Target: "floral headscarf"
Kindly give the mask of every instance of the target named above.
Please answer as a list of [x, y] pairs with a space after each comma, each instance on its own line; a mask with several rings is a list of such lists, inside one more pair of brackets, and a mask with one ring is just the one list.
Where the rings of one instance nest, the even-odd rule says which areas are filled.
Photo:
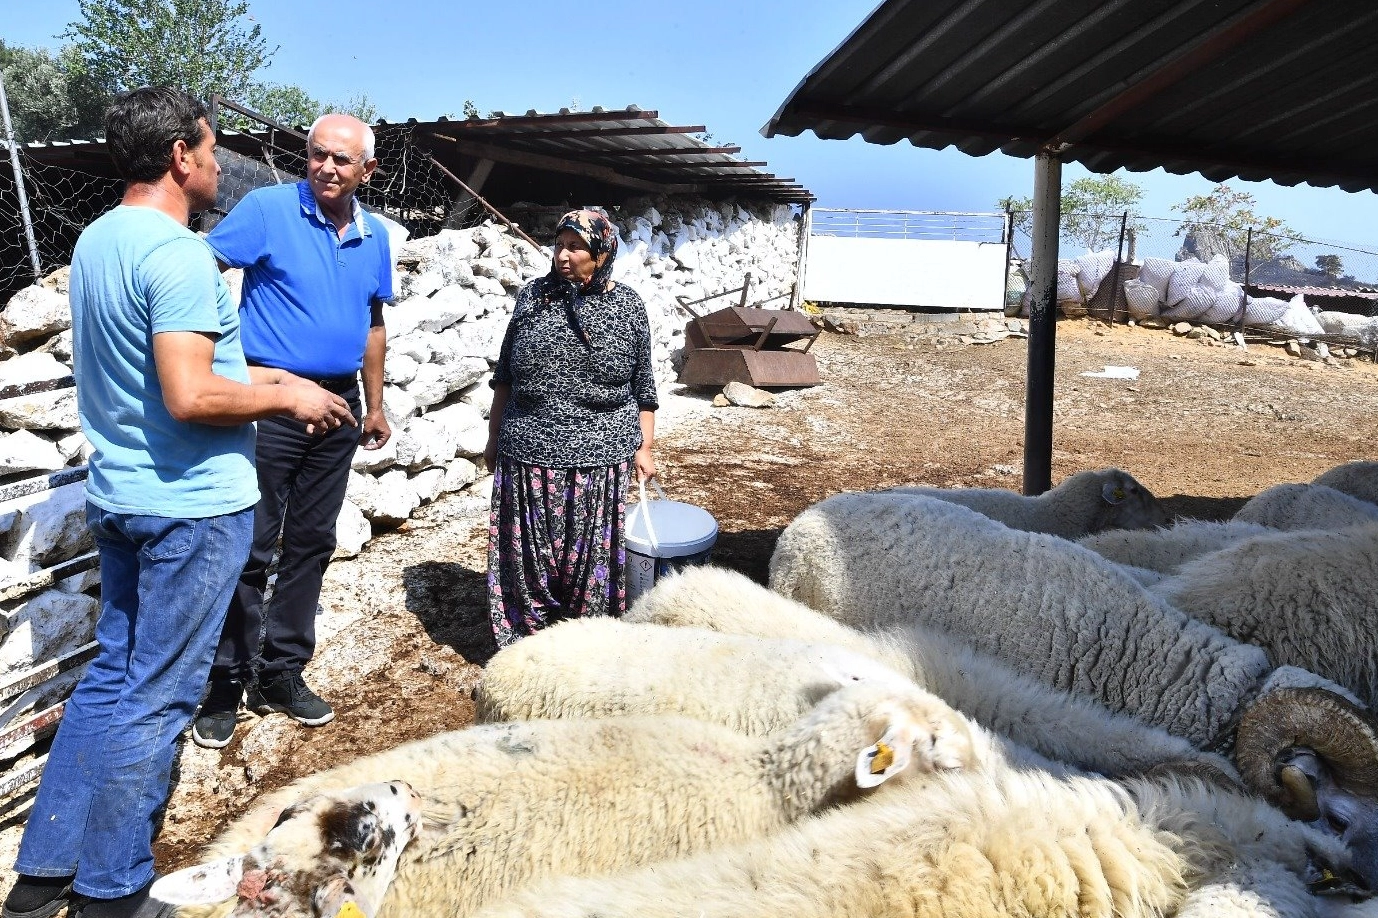
[[[605, 213], [588, 209], [581, 209], [564, 214], [554, 229], [555, 236], [567, 228], [578, 234], [587, 244], [597, 266], [590, 280], [579, 291], [584, 293], [601, 292], [612, 289], [611, 278], [618, 246], [618, 233], [612, 222]], [[550, 275], [562, 279], [553, 261]]]

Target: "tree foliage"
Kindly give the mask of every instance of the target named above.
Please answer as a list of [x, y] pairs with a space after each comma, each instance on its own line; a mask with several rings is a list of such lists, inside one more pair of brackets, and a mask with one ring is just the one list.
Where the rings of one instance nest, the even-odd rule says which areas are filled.
[[87, 74], [78, 55], [69, 48], [55, 54], [46, 49], [8, 46], [0, 39], [0, 73], [3, 77], [13, 125], [17, 138], [22, 142], [95, 137], [103, 133], [103, 112], [109, 98], [108, 93]]
[[[255, 83], [247, 89], [242, 101], [245, 106], [288, 127], [308, 126], [325, 111], [321, 103], [297, 86], [288, 84]], [[220, 123], [236, 127], [242, 127], [241, 120], [222, 116]]]
[[1315, 260], [1316, 267], [1324, 273], [1332, 278], [1339, 278], [1343, 272], [1343, 265], [1341, 257], [1333, 253], [1317, 256]]
[[[1060, 234], [1067, 241], [1085, 246], [1089, 250], [1101, 250], [1117, 243], [1124, 213], [1131, 216], [1128, 229], [1141, 232], [1147, 227], [1131, 218], [1138, 216], [1138, 205], [1144, 193], [1142, 187], [1114, 175], [1078, 178], [1062, 189], [1061, 219]], [[997, 201], [997, 206], [1012, 212], [1014, 227], [1028, 234], [1032, 233], [1033, 205], [1031, 197], [1017, 198], [1010, 196]]]
[[114, 91], [155, 84], [175, 86], [203, 100], [215, 92], [235, 100], [247, 98], [255, 82], [254, 74], [268, 66], [277, 47], [269, 47], [258, 25], [246, 26], [247, 0], [78, 0], [81, 18], [70, 23], [61, 37], [71, 40], [88, 73], [100, 84]]
[[1197, 240], [1197, 248], [1222, 252], [1231, 258], [1243, 258], [1247, 248], [1252, 261], [1266, 261], [1282, 256], [1300, 240], [1300, 235], [1279, 219], [1255, 214], [1256, 200], [1251, 193], [1231, 189], [1227, 184], [1219, 184], [1209, 194], [1192, 196], [1171, 208], [1184, 216], [1175, 235], [1190, 235]]

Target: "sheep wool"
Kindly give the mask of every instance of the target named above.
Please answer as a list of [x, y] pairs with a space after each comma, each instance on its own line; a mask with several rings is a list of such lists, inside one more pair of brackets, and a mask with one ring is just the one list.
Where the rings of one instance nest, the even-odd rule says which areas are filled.
[[1275, 664], [1296, 666], [1336, 682], [1352, 691], [1369, 708], [1378, 703], [1378, 644], [1373, 625], [1378, 619], [1378, 522], [1335, 531], [1274, 532], [1252, 538], [1187, 564], [1176, 575], [1150, 589], [1178, 609], [1235, 637], [1263, 647]]
[[897, 620], [911, 620], [948, 634], [1050, 686], [1098, 700], [1110, 709], [1160, 727], [1205, 749], [1219, 740], [1270, 667], [1264, 651], [1231, 639], [1213, 627], [1188, 617], [1145, 589], [1114, 564], [1087, 549], [1052, 536], [1013, 530], [960, 505], [916, 495], [840, 494], [809, 508], [784, 529], [770, 564], [771, 588], [852, 626], [865, 627]]
[[773, 836], [685, 860], [603, 877], [556, 880], [540, 884], [481, 912], [482, 918], [655, 918], [696, 914], [705, 918], [757, 918], [762, 915], [789, 915], [793, 918], [995, 918], [1036, 915], [1081, 915], [1158, 918], [1188, 901], [1188, 893], [1247, 857], [1266, 860], [1293, 874], [1306, 868], [1308, 845], [1342, 862], [1332, 842], [1248, 798], [1201, 787], [1198, 782], [1132, 782], [1127, 791], [1106, 780], [1010, 772], [999, 775], [950, 774], [902, 787], [802, 823]]
[[1378, 523], [1378, 506], [1327, 486], [1316, 484], [1283, 484], [1267, 489], [1248, 501], [1234, 516], [1235, 521], [1256, 523], [1275, 529], [1292, 531], [1311, 529], [1335, 530], [1364, 523]]
[[488, 662], [476, 697], [478, 722], [581, 717], [589, 718], [660, 714], [677, 714], [719, 724], [753, 737], [769, 734], [807, 714], [823, 697], [849, 683], [870, 682], [903, 690], [917, 690], [910, 679], [869, 656], [831, 645], [721, 633], [698, 628], [675, 628], [597, 617], [564, 621], [503, 649]]
[[[855, 653], [883, 661], [1014, 746], [1002, 748], [1011, 759], [1058, 772], [1070, 766], [1113, 776], [1139, 772], [1167, 763], [1196, 763], [1232, 779], [1237, 775], [1225, 758], [1200, 751], [1183, 739], [1129, 717], [1113, 714], [1095, 701], [1047, 686], [945, 635], [911, 622], [900, 622], [862, 634], [799, 603], [775, 594], [734, 571], [698, 565], [659, 581], [628, 614], [640, 622], [632, 628], [654, 629], [655, 638], [638, 641], [636, 655], [589, 641], [548, 641], [539, 655], [539, 670], [524, 669], [541, 698], [528, 704], [529, 716], [590, 716], [612, 705], [661, 705], [712, 722], [771, 730], [797, 716], [800, 700], [820, 692], [820, 673], [810, 662], [794, 662], [796, 642], [768, 640], [806, 635], [812, 640], [840, 639]], [[754, 643], [713, 642], [702, 639], [703, 630], [755, 636]], [[642, 672], [682, 674], [656, 680], [650, 692], [643, 683]], [[598, 620], [549, 629], [570, 634]], [[596, 701], [583, 684], [586, 679], [599, 687], [604, 696]], [[761, 656], [786, 661], [783, 668], [758, 663]], [[685, 621], [695, 624], [679, 628], [656, 627]], [[555, 680], [542, 674], [546, 669], [561, 676]], [[834, 663], [825, 674], [837, 675]], [[540, 634], [515, 646], [539, 640]], [[502, 677], [516, 683], [515, 673]]]
[[[287, 805], [325, 791], [389, 779], [406, 780], [424, 800], [422, 833], [403, 855], [394, 881], [378, 913], [381, 918], [424, 915], [468, 916], [485, 903], [541, 876], [595, 873], [683, 856], [773, 831], [818, 809], [846, 801], [896, 775], [967, 766], [972, 756], [971, 731], [965, 719], [929, 693], [855, 685], [829, 695], [805, 717], [767, 738], [751, 738], [719, 726], [679, 717], [524, 722], [481, 726], [422, 739], [300, 780], [257, 803], [210, 847], [210, 858], [247, 852], [265, 836]], [[233, 903], [225, 903], [213, 912], [224, 915]]]
[[915, 487], [901, 487], [878, 493], [928, 496], [966, 506], [1013, 529], [1050, 534], [1073, 540], [1103, 530], [1151, 528], [1168, 524], [1169, 517], [1155, 496], [1128, 473], [1112, 468], [1077, 472], [1041, 496], [1024, 496], [1005, 489], [950, 489]]
[[1313, 480], [1313, 484], [1329, 487], [1370, 503], [1378, 504], [1378, 461], [1356, 461], [1337, 466], [1323, 473]]
[[1233, 520], [1221, 522], [1187, 519], [1178, 522], [1169, 528], [1150, 530], [1117, 530], [1090, 535], [1079, 540], [1079, 544], [1114, 562], [1165, 574], [1173, 573], [1186, 562], [1237, 543], [1253, 536], [1266, 534], [1272, 531], [1269, 527], [1256, 523]]

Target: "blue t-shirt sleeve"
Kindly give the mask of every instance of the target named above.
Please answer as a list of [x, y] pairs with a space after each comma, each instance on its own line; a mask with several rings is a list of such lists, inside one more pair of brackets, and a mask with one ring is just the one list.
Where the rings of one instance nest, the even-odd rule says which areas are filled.
[[251, 192], [244, 198], [214, 227], [205, 240], [220, 261], [232, 267], [243, 268], [260, 261], [268, 256], [268, 238], [266, 222], [262, 208]]
[[140, 278], [148, 307], [151, 333], [186, 331], [221, 334], [222, 327], [217, 306], [220, 278], [213, 259], [201, 240], [191, 237], [178, 237], [167, 242], [150, 251], [139, 266]]

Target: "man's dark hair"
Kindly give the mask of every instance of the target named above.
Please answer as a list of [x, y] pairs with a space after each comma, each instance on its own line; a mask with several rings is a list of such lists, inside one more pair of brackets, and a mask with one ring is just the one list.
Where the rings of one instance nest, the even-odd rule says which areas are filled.
[[107, 145], [116, 169], [127, 182], [156, 182], [171, 168], [173, 142], [180, 140], [193, 147], [203, 141], [203, 128], [198, 119], [207, 118], [207, 110], [201, 102], [184, 92], [168, 87], [152, 86], [135, 89], [118, 95], [106, 113], [105, 121]]

